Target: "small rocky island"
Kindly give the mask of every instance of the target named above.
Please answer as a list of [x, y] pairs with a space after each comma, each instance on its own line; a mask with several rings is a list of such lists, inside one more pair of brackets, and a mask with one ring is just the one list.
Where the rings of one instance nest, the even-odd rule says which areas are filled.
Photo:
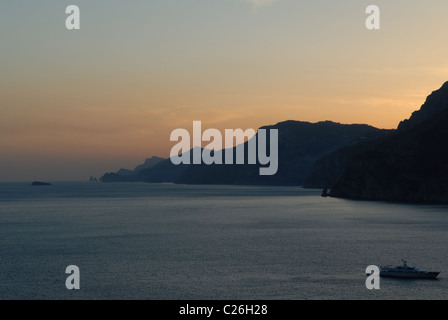
[[35, 186], [49, 186], [53, 185], [51, 183], [36, 181], [35, 181], [30, 185]]
[[99, 182], [97, 178], [92, 176], [89, 178], [89, 182], [94, 183], [98, 183]]

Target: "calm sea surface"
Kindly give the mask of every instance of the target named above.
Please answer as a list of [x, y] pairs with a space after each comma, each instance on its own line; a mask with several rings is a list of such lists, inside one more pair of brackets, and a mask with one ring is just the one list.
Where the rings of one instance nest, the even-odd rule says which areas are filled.
[[[0, 183], [0, 299], [293, 299], [448, 299], [448, 206], [421, 206], [351, 201], [320, 197], [320, 191], [289, 187], [218, 186], [189, 186], [166, 184], [101, 184], [64, 182], [48, 187], [33, 187], [26, 183]], [[439, 280], [411, 280], [381, 279], [381, 290], [370, 291], [365, 288], [365, 268], [369, 265], [398, 265], [403, 257], [416, 268], [440, 271]], [[81, 289], [69, 291], [65, 287], [67, 265], [78, 265], [81, 275]]]

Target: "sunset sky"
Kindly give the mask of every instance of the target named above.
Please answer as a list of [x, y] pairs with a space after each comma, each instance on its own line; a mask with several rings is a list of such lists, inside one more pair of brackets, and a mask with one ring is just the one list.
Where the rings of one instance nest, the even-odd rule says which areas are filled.
[[[40, 0], [36, 1], [3, 1], [0, 8], [0, 181], [32, 181], [83, 180], [125, 167], [132, 168], [152, 155], [167, 157], [173, 144], [169, 139], [171, 131], [177, 128], [192, 129], [192, 120], [201, 120], [204, 128], [254, 128], [287, 120], [317, 121], [330, 120], [343, 123], [365, 123], [381, 128], [394, 128], [424, 103], [426, 97], [448, 80], [448, 0], [378, 0], [371, 1], [351, 0], [338, 1], [262, 0], [98, 0], [80, 1]], [[381, 30], [367, 31], [365, 9], [371, 3], [381, 8]], [[73, 3], [81, 9], [81, 30], [67, 30], [65, 8]]]

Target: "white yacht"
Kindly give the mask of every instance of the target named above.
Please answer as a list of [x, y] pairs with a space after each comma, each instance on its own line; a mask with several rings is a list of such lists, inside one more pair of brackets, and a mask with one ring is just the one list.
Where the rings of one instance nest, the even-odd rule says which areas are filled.
[[408, 266], [406, 261], [402, 260], [403, 264], [402, 266], [390, 267], [391, 266], [381, 267], [380, 276], [383, 277], [411, 278], [436, 279], [439, 274], [439, 272], [426, 271], [422, 271], [414, 267]]

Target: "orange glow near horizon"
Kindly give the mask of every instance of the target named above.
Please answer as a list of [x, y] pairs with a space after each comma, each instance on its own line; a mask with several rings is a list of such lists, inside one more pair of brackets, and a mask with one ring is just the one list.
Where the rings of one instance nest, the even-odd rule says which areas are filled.
[[[347, 124], [356, 123], [368, 124], [380, 128], [395, 128], [401, 120], [407, 118], [422, 105], [431, 89], [411, 91], [404, 90], [395, 94], [380, 96], [360, 94], [354, 97], [340, 96], [320, 96], [312, 97], [272, 95], [256, 96], [233, 96], [219, 95], [203, 96], [185, 95], [184, 99], [191, 103], [181, 104], [182, 98], [178, 94], [173, 98], [163, 96], [147, 98], [142, 95], [127, 99], [125, 95], [116, 97], [111, 95], [105, 99], [96, 99], [89, 97], [84, 101], [71, 101], [63, 97], [27, 96], [2, 96], [2, 105], [17, 105], [17, 99], [24, 105], [32, 105], [41, 112], [31, 114], [28, 109], [21, 110], [17, 107], [3, 109], [1, 132], [9, 135], [9, 139], [2, 139], [1, 146], [4, 154], [27, 154], [40, 153], [53, 155], [74, 156], [81, 154], [96, 155], [100, 157], [114, 156], [118, 150], [122, 153], [134, 156], [155, 155], [167, 157], [171, 146], [169, 139], [170, 132], [177, 128], [191, 129], [193, 120], [201, 120], [205, 128], [215, 128], [222, 130], [229, 128], [256, 129], [265, 125], [272, 125], [282, 121], [293, 120], [315, 122], [328, 120]], [[122, 107], [123, 100], [127, 101], [126, 107]], [[17, 121], [3, 121], [12, 118]]]

